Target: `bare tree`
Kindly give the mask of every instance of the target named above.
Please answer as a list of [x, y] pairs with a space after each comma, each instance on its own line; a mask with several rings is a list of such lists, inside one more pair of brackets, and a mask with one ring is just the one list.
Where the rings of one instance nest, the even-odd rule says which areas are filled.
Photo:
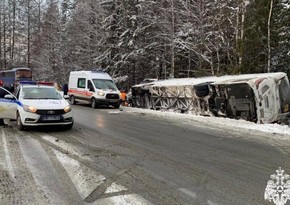
[[30, 2], [32, 1], [28, 0], [27, 1], [27, 66], [30, 67], [31, 63], [31, 54], [30, 50], [31, 40], [31, 7]]
[[15, 29], [16, 13], [16, 0], [13, 0], [12, 3], [12, 30], [11, 45], [10, 58], [12, 66], [14, 63], [14, 59], [15, 43], [15, 31], [16, 27]]
[[3, 32], [2, 33], [3, 23], [2, 21], [3, 17], [3, 3], [1, 0], [0, 5], [0, 68], [4, 67], [3, 66], [3, 60], [2, 55], [3, 57], [2, 46], [3, 48], [2, 44]]
[[273, 0], [271, 0], [270, 5], [269, 13], [268, 18], [267, 26], [268, 36], [267, 43], [268, 41], [268, 56], [267, 71], [270, 72], [271, 70], [271, 20], [273, 5]]

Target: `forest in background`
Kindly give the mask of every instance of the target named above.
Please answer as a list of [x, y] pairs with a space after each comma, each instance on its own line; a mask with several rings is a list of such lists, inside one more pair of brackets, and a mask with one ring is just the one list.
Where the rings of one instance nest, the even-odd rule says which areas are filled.
[[73, 70], [84, 70], [101, 69], [108, 72], [117, 79], [126, 80], [124, 85], [127, 89], [132, 85], [140, 82], [145, 78], [156, 78], [160, 79], [230, 74], [270, 72], [282, 71], [290, 74], [290, 0], [0, 0], [0, 69], [9, 69], [15, 67], [28, 67], [32, 69], [36, 80], [55, 81], [62, 84], [68, 80], [69, 72]]

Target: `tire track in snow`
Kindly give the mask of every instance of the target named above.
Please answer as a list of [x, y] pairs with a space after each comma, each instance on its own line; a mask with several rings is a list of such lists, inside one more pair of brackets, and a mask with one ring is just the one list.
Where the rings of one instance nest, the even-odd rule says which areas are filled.
[[10, 174], [12, 180], [15, 180], [15, 173], [12, 165], [12, 161], [8, 150], [8, 144], [7, 146], [6, 136], [3, 128], [2, 130], [2, 137], [4, 149], [5, 157], [5, 161], [6, 161], [9, 173], [9, 176]]
[[66, 190], [62, 183], [61, 179], [59, 178], [57, 173], [48, 155], [42, 146], [38, 141], [34, 139], [29, 136], [22, 136], [18, 138], [20, 146], [23, 156], [32, 175], [34, 180], [38, 187], [44, 193], [45, 197], [49, 200], [45, 203], [56, 205], [61, 205], [70, 204], [72, 203], [67, 200], [67, 196], [64, 190]]
[[[55, 146], [52, 150], [64, 168], [74, 184], [79, 193], [80, 197], [88, 204], [105, 204], [103, 205], [109, 204], [144, 205], [151, 204], [146, 200], [142, 197], [134, 193], [121, 185], [115, 183], [113, 179], [116, 179], [126, 172], [126, 170], [119, 171], [113, 175], [111, 174], [108, 179], [104, 175], [90, 167], [87, 166], [83, 163], [77, 160], [79, 158], [84, 158], [90, 161], [87, 156], [82, 156], [79, 151], [77, 147], [64, 142], [52, 136], [48, 135], [44, 135], [40, 137], [46, 141]], [[68, 152], [63, 152], [65, 150]]]

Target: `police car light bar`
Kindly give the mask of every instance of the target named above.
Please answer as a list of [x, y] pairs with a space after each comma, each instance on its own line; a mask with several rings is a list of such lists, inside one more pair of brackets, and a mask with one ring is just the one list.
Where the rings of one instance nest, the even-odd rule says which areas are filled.
[[24, 85], [24, 84], [27, 85], [36, 85], [36, 81], [19, 81], [19, 84]]

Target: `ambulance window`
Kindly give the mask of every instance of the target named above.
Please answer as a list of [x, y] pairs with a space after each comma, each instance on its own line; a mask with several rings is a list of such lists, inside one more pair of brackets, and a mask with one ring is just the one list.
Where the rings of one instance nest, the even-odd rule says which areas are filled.
[[88, 87], [89, 91], [95, 92], [93, 91], [95, 91], [92, 83], [89, 79], [87, 82], [88, 82]]
[[86, 79], [84, 78], [80, 78], [78, 79], [78, 83], [77, 87], [80, 88], [85, 88], [86, 83]]

